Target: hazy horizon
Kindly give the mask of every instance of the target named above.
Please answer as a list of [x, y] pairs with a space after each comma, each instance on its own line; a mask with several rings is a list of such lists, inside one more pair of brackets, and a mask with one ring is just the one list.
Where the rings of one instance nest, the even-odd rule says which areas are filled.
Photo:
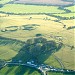
[[16, 0], [15, 3], [26, 3], [39, 4], [46, 4], [59, 5], [66, 5], [73, 4], [75, 2], [72, 0]]

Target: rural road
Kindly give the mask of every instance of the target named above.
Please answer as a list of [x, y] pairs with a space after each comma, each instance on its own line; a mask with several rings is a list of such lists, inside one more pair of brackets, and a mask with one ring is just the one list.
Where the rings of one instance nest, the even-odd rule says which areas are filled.
[[75, 70], [72, 70], [64, 69], [64, 67], [61, 62], [60, 62], [62, 66], [62, 68], [57, 68], [44, 64], [39, 64], [39, 65], [34, 63], [28, 62], [30, 63], [26, 63], [16, 62], [17, 63], [13, 62], [6, 62], [4, 66], [8, 65], [12, 65], [13, 67], [13, 65], [18, 66], [18, 65], [22, 66], [26, 66], [34, 68], [37, 70], [39, 70], [43, 75], [47, 75], [48, 70], [50, 72], [60, 72], [64, 73], [65, 72], [69, 72], [67, 73], [71, 72], [75, 73]]

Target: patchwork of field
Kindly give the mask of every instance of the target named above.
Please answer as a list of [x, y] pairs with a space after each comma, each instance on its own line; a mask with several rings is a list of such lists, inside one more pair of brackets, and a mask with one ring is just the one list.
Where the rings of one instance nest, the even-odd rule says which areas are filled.
[[[66, 69], [70, 69], [74, 70], [75, 68], [75, 63], [74, 65], [75, 59], [74, 61], [75, 55], [75, 35], [74, 37], [75, 29], [75, 22], [74, 24], [75, 19], [71, 19], [65, 20], [60, 19], [60, 21], [57, 17], [54, 16], [66, 17], [71, 17], [75, 16], [73, 12], [75, 12], [74, 9], [73, 11], [74, 6], [67, 7], [65, 8], [72, 11], [70, 13], [66, 13], [65, 10], [62, 10], [58, 9], [58, 6], [44, 6], [44, 10], [43, 7], [43, 6], [26, 5], [18, 4], [7, 4], [0, 8], [0, 11], [4, 12], [4, 13], [0, 13], [0, 45], [0, 59], [9, 60], [13, 58], [18, 54], [20, 49], [24, 46], [25, 42], [27, 39], [31, 39], [39, 37], [47, 38], [45, 39], [49, 40], [53, 40], [57, 42], [57, 43], [61, 42], [63, 43], [63, 47], [58, 51], [54, 53], [55, 56], [60, 59]], [[40, 75], [40, 73], [39, 73], [33, 69], [27, 67], [19, 66], [7, 66], [0, 70], [0, 74], [3, 75], [22, 75], [20, 74], [27, 75]], [[51, 65], [57, 68], [61, 68], [61, 66], [57, 60], [55, 59], [53, 55], [49, 56], [49, 55], [50, 54], [45, 55], [41, 54], [39, 57], [39, 61], [44, 63], [50, 65]], [[64, 74], [58, 73], [48, 73], [48, 75], [62, 75]], [[43, 62], [44, 58], [48, 55], [49, 57]], [[29, 54], [25, 55], [24, 54], [25, 59], [28, 59], [27, 56]], [[56, 16], [46, 15], [51, 13], [53, 13], [51, 14]], [[20, 15], [16, 15], [10, 13], [13, 13], [18, 14]], [[41, 13], [41, 14], [34, 14], [35, 13]], [[9, 13], [11, 14], [3, 14], [5, 13]], [[27, 13], [28, 15], [23, 15]], [[34, 13], [32, 14], [28, 14], [29, 13]], [[42, 13], [45, 13], [47, 14], [43, 14], [42, 14]], [[57, 13], [57, 14], [53, 14], [55, 13]], [[61, 14], [58, 14], [59, 12]], [[67, 28], [70, 27], [70, 29]], [[36, 36], [39, 35], [41, 36]], [[20, 12], [21, 14], [19, 14]]]
[[[61, 24], [58, 22], [53, 21], [58, 19], [56, 19], [56, 18], [45, 15], [26, 15], [22, 16], [14, 15], [8, 15], [10, 16], [6, 15], [6, 17], [2, 17], [1, 20], [0, 25], [1, 23], [1, 29], [2, 29], [8, 28], [7, 30], [8, 31], [0, 32], [1, 37], [2, 36], [5, 37], [19, 40], [24, 41], [25, 41], [30, 38], [35, 38], [36, 36], [36, 34], [42, 34], [42, 37], [44, 37], [48, 39], [49, 40], [55, 40], [59, 42], [59, 40], [55, 38], [53, 37], [55, 36], [61, 36], [62, 38], [63, 43], [67, 45], [72, 46], [74, 45], [74, 29], [68, 30], [67, 31], [64, 27], [63, 29], [63, 24]], [[10, 31], [10, 29], [8, 27], [12, 27], [10, 26], [18, 26], [19, 27], [23, 26], [27, 26], [30, 28], [28, 29], [18, 29], [15, 31]], [[62, 23], [64, 23], [65, 26], [65, 23], [67, 27], [72, 26], [74, 24], [74, 20], [61, 20]], [[28, 26], [30, 26], [34, 29], [29, 29], [31, 28]], [[49, 20], [46, 19], [45, 21], [45, 18], [48, 18]], [[53, 36], [52, 38], [49, 36]], [[28, 18], [33, 17], [30, 19]]]
[[[62, 27], [65, 25], [66, 25], [66, 27], [74, 26], [74, 20], [63, 20], [59, 21], [63, 23], [61, 23], [53, 21], [58, 19], [57, 18], [45, 15], [25, 15], [21, 16], [15, 15], [8, 15], [10, 16], [7, 15], [5, 16], [0, 18], [0, 25], [1, 29], [5, 29], [6, 27], [17, 26], [18, 26], [18, 27], [17, 31], [15, 31], [11, 32], [13, 31], [8, 32], [10, 31], [0, 32], [0, 35], [7, 37], [11, 38], [9, 37], [16, 39], [14, 38], [24, 41], [25, 39], [26, 41], [28, 37], [31, 38], [36, 37], [36, 33], [37, 35], [39, 33], [43, 35], [43, 37], [47, 37], [49, 40], [50, 35], [57, 36], [57, 33], [60, 37], [61, 35], [64, 39], [70, 38], [68, 39], [72, 38], [73, 38], [74, 34], [74, 29], [70, 30], [66, 30], [66, 29]], [[29, 26], [33, 28], [32, 30], [31, 28], [27, 29], [25, 27], [25, 31], [22, 27], [25, 26], [29, 27]], [[34, 24], [35, 24], [35, 26], [31, 26]], [[66, 39], [67, 43], [69, 42], [70, 44], [69, 40], [68, 42]], [[74, 39], [72, 39], [71, 42], [74, 42], [72, 40]], [[9, 27], [8, 30], [10, 30]], [[66, 34], [66, 35], [63, 34], [67, 33]], [[69, 36], [70, 33], [71, 36]], [[21, 27], [21, 30], [20, 28]], [[23, 35], [24, 34], [26, 35]], [[65, 35], [65, 38], [64, 37]]]

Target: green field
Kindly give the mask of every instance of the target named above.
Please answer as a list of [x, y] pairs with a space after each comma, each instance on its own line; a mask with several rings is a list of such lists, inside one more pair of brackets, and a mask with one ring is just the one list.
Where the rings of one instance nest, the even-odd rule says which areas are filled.
[[[11, 60], [13, 57], [16, 57], [16, 59], [19, 59], [21, 55], [23, 55], [25, 58], [21, 58], [21, 60], [25, 60], [25, 59], [28, 55], [23, 55], [23, 53], [22, 54], [19, 54], [19, 56], [17, 56], [18, 52], [22, 47], [23, 46], [23, 43], [19, 41], [17, 41], [17, 40], [15, 41], [11, 39], [11, 40], [4, 38], [2, 39], [2, 38], [0, 39], [0, 59], [3, 59], [8, 61], [8, 60]], [[28, 75], [29, 74], [29, 75], [40, 75], [40, 73], [38, 71], [35, 71], [35, 69], [32, 68], [24, 67], [24, 66], [17, 66], [15, 67], [15, 66], [7, 66], [7, 67], [5, 67], [4, 68], [0, 70], [0, 73], [1, 75], [21, 75], [22, 73], [23, 75]], [[47, 59], [47, 61], [45, 61], [44, 63], [48, 64], [48, 65], [52, 65], [52, 66], [59, 67], [60, 68], [60, 66], [59, 63], [57, 62], [57, 60], [55, 60], [55, 58], [53, 56], [51, 56]], [[45, 57], [42, 55], [39, 58], [42, 58], [42, 60], [41, 59], [39, 59], [40, 62], [43, 62], [44, 59], [42, 57]], [[49, 61], [49, 59], [51, 60]], [[55, 62], [53, 63], [53, 62]], [[22, 69], [24, 69], [22, 70]], [[21, 46], [21, 47], [20, 47]], [[17, 57], [16, 56], [17, 56]], [[16, 72], [15, 72], [16, 71]], [[56, 74], [56, 73], [55, 73]]]
[[71, 12], [75, 12], [75, 4], [74, 6], [67, 7], [65, 8], [71, 11]]
[[[75, 70], [74, 58], [75, 56], [75, 39], [74, 34], [75, 30], [74, 28], [69, 30], [67, 30], [68, 27], [73, 26], [74, 26], [74, 23], [75, 19], [63, 20], [61, 20], [61, 18], [59, 23], [57, 20], [59, 20], [59, 19], [55, 17], [56, 16], [57, 16], [64, 17], [71, 17], [75, 16], [73, 12], [75, 12], [74, 10], [73, 10], [75, 6], [64, 7], [67, 9], [72, 11], [70, 12], [72, 13], [67, 13], [63, 10], [57, 9], [60, 7], [58, 6], [41, 6], [33, 5], [15, 4], [7, 4], [0, 8], [0, 11], [4, 12], [4, 13], [0, 13], [0, 37], [0, 59], [9, 60], [13, 59], [17, 60], [21, 59], [24, 62], [26, 62], [28, 59], [29, 61], [30, 55], [24, 52], [29, 49], [26, 50], [22, 47], [24, 47], [27, 40], [29, 39], [33, 39], [38, 37], [42, 37], [47, 39], [48, 41], [52, 40], [58, 43], [62, 42], [63, 44], [62, 48], [56, 52], [55, 51], [54, 55], [61, 60], [65, 67], [65, 69], [68, 69]], [[40, 73], [36, 70], [35, 69], [23, 66], [7, 66], [0, 70], [0, 75], [40, 75]], [[41, 53], [38, 57], [38, 61], [41, 63], [44, 63], [55, 67], [57, 68], [61, 68], [61, 66], [59, 62], [57, 61], [53, 55], [52, 53], [51, 56], [49, 52], [45, 54]], [[48, 75], [71, 75], [73, 74], [68, 74], [56, 73], [48, 72]], [[5, 3], [10, 0], [4, 0], [1, 1], [2, 3], [0, 4], [5, 4]], [[47, 13], [51, 13], [55, 16], [49, 16], [44, 14], [44, 13], [49, 14]], [[29, 14], [27, 13], [32, 13], [34, 14], [24, 15], [20, 15], [23, 14]], [[14, 13], [14, 14], [7, 14], [5, 13]], [[60, 41], [58, 37], [62, 38], [61, 39]], [[12, 27], [17, 27], [17, 29], [16, 29]], [[34, 54], [38, 53], [39, 52], [35, 52]], [[64, 25], [66, 25], [65, 29], [64, 26]], [[74, 46], [73, 50], [72, 47], [72, 46]], [[53, 14], [53, 13], [57, 13], [57, 14]], [[17, 15], [13, 15], [15, 14], [19, 14]], [[39, 35], [40, 33], [40, 36], [36, 36]], [[31, 49], [33, 46], [32, 44]], [[58, 14], [59, 12], [61, 14]], [[38, 13], [40, 14], [37, 14]], [[23, 52], [20, 52], [21, 51]]]
[[0, 59], [8, 60], [15, 56], [20, 49], [23, 44], [20, 42], [13, 40], [2, 38], [0, 36]]
[[[20, 14], [24, 14], [33, 13], [37, 13], [41, 14], [42, 13], [47, 13], [45, 14], [50, 13], [64, 13], [67, 12], [63, 9], [64, 10], [60, 9], [59, 8], [58, 10], [59, 6], [42, 6], [32, 5], [18, 4], [7, 4], [5, 5], [1, 8], [0, 9], [1, 12], [9, 13]], [[74, 10], [75, 6], [68, 6], [70, 7], [65, 7], [65, 9], [67, 9], [71, 11], [72, 12], [75, 12]], [[74, 14], [70, 13], [69, 15], [73, 15]], [[65, 13], [64, 15], [66, 15]], [[44, 8], [44, 9], [43, 10], [43, 8]], [[37, 9], [37, 10], [36, 11], [36, 9]]]
[[[3, 6], [2, 8], [0, 8], [0, 11], [2, 11], [2, 12], [6, 12], [6, 13], [15, 13], [18, 14], [21, 13], [24, 14], [24, 13], [59, 13], [59, 12], [62, 13], [62, 12], [65, 12], [64, 10], [60, 10], [58, 9], [58, 6], [55, 7], [54, 6], [44, 6], [44, 7], [43, 6], [36, 6], [36, 5], [8, 4]], [[43, 9], [44, 8], [44, 9]], [[37, 9], [37, 10], [36, 10]]]
[[13, 66], [14, 67], [9, 66], [11, 67], [6, 67], [1, 70], [0, 73], [2, 75], [42, 75], [37, 71], [34, 70], [36, 69], [26, 67], [24, 66], [15, 66], [17, 67]]
[[[49, 40], [54, 40], [59, 41], [56, 39], [48, 37], [51, 35], [55, 36], [59, 35], [57, 36], [62, 36], [64, 38], [63, 43], [72, 46], [70, 45], [74, 45], [74, 36], [73, 38], [74, 29], [67, 31], [65, 28], [64, 30], [62, 24], [49, 20], [45, 21], [46, 20], [41, 19], [37, 21], [37, 19], [35, 19], [35, 22], [33, 18], [32, 20], [26, 19], [25, 21], [27, 22], [24, 22], [22, 17], [16, 16], [16, 17], [12, 15], [12, 19], [13, 17], [14, 18], [14, 22], [13, 19], [10, 20], [11, 16], [5, 18], [5, 20], [1, 19], [3, 20], [2, 22], [4, 23], [0, 26], [3, 28], [16, 25], [19, 26], [21, 26], [25, 24], [26, 25], [30, 25], [30, 27], [33, 21], [33, 24], [36, 24], [40, 26], [35, 26], [36, 29], [30, 31], [28, 30], [19, 30], [15, 31], [11, 32], [13, 31], [4, 32], [0, 32], [0, 35], [4, 37], [15, 39], [23, 41], [27, 41], [25, 40], [36, 37], [36, 34], [40, 34], [38, 33], [42, 34], [42, 37], [44, 37]], [[68, 49], [66, 45], [65, 45], [66, 47], [54, 54], [59, 58], [62, 59], [62, 60], [64, 64], [67, 69], [74, 69], [74, 63], [73, 59], [72, 59], [74, 55], [72, 54], [75, 53], [73, 49], [73, 51], [69, 50], [72, 48], [68, 47]], [[0, 48], [2, 53], [2, 51], [6, 52], [10, 52], [1, 56], [0, 56], [3, 60], [5, 56], [6, 57], [5, 59], [8, 60], [14, 57], [14, 56], [18, 53], [14, 51], [18, 51], [19, 48], [21, 48], [19, 44], [19, 46], [13, 45], [15, 44], [14, 43], [10, 45], [11, 40], [10, 42], [9, 40], [9, 46], [7, 43], [4, 47], [4, 44], [2, 48], [2, 44]], [[49, 65], [55, 66], [56, 67], [60, 67], [59, 63], [57, 62], [53, 56], [49, 56], [48, 59], [43, 62], [44, 63], [48, 64]], [[4, 67], [1, 71], [0, 70], [1, 74], [2, 75], [3, 72], [3, 74], [7, 73], [8, 69], [10, 70], [10, 67], [8, 67], [7, 71], [3, 71], [6, 69]], [[44, 55], [42, 55], [39, 57], [39, 61], [42, 62], [44, 59], [45, 58]], [[68, 21], [67, 24], [67, 26], [69, 26], [72, 24], [68, 23], [72, 20], [69, 20], [69, 21], [67, 19], [65, 22], [63, 20], [64, 25], [67, 20]], [[13, 75], [14, 75], [15, 70], [14, 69], [16, 68], [14, 68], [12, 69], [13, 73], [11, 72], [10, 71], [8, 75], [12, 74]], [[27, 71], [23, 73], [26, 74], [24, 75], [29, 74], [30, 70], [31, 69], [27, 69]], [[35, 17], [37, 18], [36, 14], [35, 16], [30, 15], [30, 16]], [[63, 54], [62, 56], [62, 50], [64, 54], [64, 52], [65, 52], [64, 56]], [[35, 75], [35, 71], [30, 75], [33, 75], [34, 72]], [[54, 73], [50, 73], [56, 75], [57, 75], [57, 72], [56, 74]], [[68, 61], [67, 57], [68, 55], [69, 59]], [[4, 43], [5, 45], [5, 40], [3, 41]], [[14, 46], [15, 46], [16, 46], [15, 49], [14, 50]], [[26, 55], [25, 53], [25, 58], [28, 54]], [[16, 18], [20, 17], [19, 18], [19, 19]], [[66, 63], [67, 61], [68, 63], [68, 64]], [[38, 72], [37, 75], [39, 75]], [[44, 18], [43, 15], [42, 17]], [[64, 50], [66, 49], [67, 51]], [[28, 16], [26, 17], [28, 18]], [[74, 22], [70, 22], [72, 23]], [[7, 20], [9, 21], [6, 21]], [[58, 30], [60, 31], [57, 31]], [[8, 51], [9, 50], [11, 51]], [[72, 66], [69, 66], [70, 65]], [[58, 74], [59, 75], [59, 72]]]
[[[6, 66], [6, 67], [4, 67], [3, 69], [0, 70], [0, 73], [1, 75], [20, 75], [23, 74], [23, 75], [40, 75], [40, 73], [38, 71], [35, 71], [35, 69], [32, 68], [29, 68], [24, 66], [17, 66], [15, 67], [15, 66]], [[55, 67], [57, 67], [60, 68], [60, 66], [59, 63], [57, 62], [57, 60], [55, 60], [55, 58], [53, 56], [50, 56], [44, 63], [48, 64], [48, 65], [51, 65]], [[6, 51], [8, 52], [9, 51], [9, 53], [7, 55], [5, 53], [3, 57], [1, 56], [2, 58], [0, 58], [0, 59], [6, 59], [7, 60], [7, 57], [8, 59], [13, 57], [11, 57], [12, 56], [12, 53], [14, 54], [14, 52], [12, 52], [12, 51], [15, 51], [14, 49], [11, 51], [11, 48], [8, 48], [8, 49], [5, 46], [3, 46], [4, 48], [2, 48], [2, 51], [0, 51], [0, 53], [2, 54], [2, 51], [4, 51], [3, 53]], [[63, 75], [62, 73], [52, 73], [52, 72], [48, 72], [48, 75]], [[39, 57], [39, 61], [42, 62], [45, 59], [45, 56], [44, 55], [42, 55]], [[5, 42], [4, 40], [1, 40], [2, 44], [0, 44], [0, 45], [4, 45], [5, 44], [4, 42]], [[8, 44], [6, 44], [6, 46], [9, 46], [8, 44], [10, 44], [10, 42], [8, 42]], [[18, 51], [17, 46], [15, 47], [17, 51], [16, 52]], [[11, 43], [12, 47], [14, 43]], [[61, 53], [60, 54], [57, 54], [57, 56], [59, 55], [60, 56]], [[25, 59], [25, 58], [21, 58], [21, 59]], [[64, 74], [64, 75], [68, 75], [68, 74]], [[9, 40], [6, 40], [6, 41], [9, 41]], [[26, 57], [26, 55], [23, 56]], [[6, 58], [3, 58], [5, 56]], [[14, 57], [15, 55], [13, 55]], [[69, 75], [71, 75], [70, 73]], [[16, 42], [18, 43], [17, 41]], [[21, 44], [19, 43], [19, 44]], [[0, 48], [1, 49], [1, 47]], [[7, 49], [5, 50], [5, 49]], [[3, 42], [2, 41], [3, 41]], [[14, 42], [14, 41], [13, 41]], [[16, 45], [16, 44], [15, 44]], [[11, 47], [11, 46], [10, 46]], [[19, 46], [18, 46], [19, 47]], [[19, 48], [20, 49], [20, 48]], [[9, 49], [9, 50], [8, 49]], [[7, 51], [8, 50], [8, 51]], [[60, 52], [60, 51], [59, 51]], [[11, 52], [12, 52], [12, 53]], [[11, 55], [10, 54], [11, 54]], [[22, 54], [23, 55], [23, 54]], [[47, 55], [48, 55], [48, 54]], [[21, 56], [21, 55], [20, 55]], [[44, 57], [44, 58], [43, 58]], [[42, 60], [41, 60], [42, 59]], [[71, 62], [72, 63], [72, 62]], [[73, 69], [73, 68], [72, 68]]]

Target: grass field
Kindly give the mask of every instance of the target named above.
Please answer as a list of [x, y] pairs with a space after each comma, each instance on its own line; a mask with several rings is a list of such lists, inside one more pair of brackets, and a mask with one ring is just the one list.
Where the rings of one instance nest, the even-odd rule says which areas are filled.
[[74, 20], [61, 20], [61, 22], [65, 24], [66, 25], [68, 26], [66, 27], [73, 26], [74, 26], [75, 22], [75, 18]]
[[[65, 12], [64, 10], [60, 10], [58, 9], [58, 6], [54, 7], [54, 6], [44, 6], [44, 7], [43, 6], [36, 6], [36, 5], [8, 4], [3, 6], [2, 8], [0, 8], [0, 11], [6, 12], [6, 13], [9, 12], [9, 13], [15, 13], [18, 14], [18, 13], [59, 13], [59, 12], [62, 13], [62, 12]], [[44, 9], [43, 9], [44, 8]], [[36, 10], [37, 9], [37, 10]]]
[[[22, 41], [26, 41], [27, 39], [36, 37], [36, 34], [40, 33], [41, 35], [42, 33], [42, 37], [44, 37], [48, 39], [49, 40], [54, 40], [59, 41], [57, 39], [51, 38], [50, 39], [50, 35], [56, 36], [60, 36], [63, 37], [63, 40], [62, 40], [65, 45], [66, 43], [65, 47], [67, 45], [71, 46], [74, 45], [74, 29], [70, 30], [69, 31], [63, 28], [63, 25], [57, 22], [55, 22], [51, 20], [43, 20], [43, 18], [47, 17], [49, 16], [43, 15], [33, 15], [23, 16], [11, 15], [7, 17], [3, 17], [7, 20], [6, 21], [2, 20], [5, 22], [3, 22], [1, 27], [3, 28], [6, 27], [12, 26], [16, 25], [14, 26], [18, 25], [16, 26], [27, 25], [27, 24], [31, 25], [33, 21], [33, 24], [36, 24], [40, 26], [34, 28], [37, 28], [35, 29], [30, 31], [26, 30], [19, 30], [11, 32], [10, 31], [8, 32], [0, 32], [0, 35], [4, 37], [8, 37], [14, 39], [21, 40]], [[66, 27], [72, 26], [74, 21], [75, 20], [62, 20], [60, 21], [68, 26]], [[46, 63], [50, 65], [49, 63], [54, 61], [56, 60], [53, 60], [53, 57], [49, 57], [44, 63]], [[66, 52], [68, 51], [65, 51], [65, 53], [67, 53], [66, 55], [68, 56], [72, 56], [70, 55], [74, 56], [72, 53], [75, 53], [73, 52], [70, 54], [70, 49], [72, 48], [69, 47], [69, 53]], [[62, 50], [63, 50], [64, 53], [64, 50], [64, 49], [68, 50], [68, 48], [64, 48], [63, 49], [59, 51], [59, 54], [56, 55], [60, 58], [61, 52], [62, 54]], [[56, 62], [51, 64], [52, 65], [57, 66], [55, 67], [59, 66], [60, 67], [57, 61]], [[72, 61], [71, 63], [69, 59], [68, 64], [65, 64], [65, 66], [69, 65], [74, 63], [72, 59]], [[64, 54], [63, 57], [63, 61], [66, 60], [67, 62], [67, 57], [66, 59]], [[28, 19], [30, 16], [33, 17], [31, 20]], [[42, 57], [41, 63], [44, 58], [42, 58], [43, 55], [40, 57], [41, 59]], [[55, 19], [57, 18], [50, 17], [48, 18]], [[72, 67], [68, 67], [72, 69], [75, 67], [71, 66]], [[42, 18], [42, 19], [38, 19], [38, 18]], [[14, 20], [14, 21], [11, 20], [15, 19]], [[52, 59], [53, 61], [50, 60]], [[66, 68], [68, 68], [67, 66]], [[11, 18], [13, 19], [10, 19]]]
[[[29, 24], [30, 23], [31, 24], [35, 19], [35, 21], [34, 25], [35, 23], [38, 24], [38, 21], [42, 21], [46, 22], [42, 19], [45, 19], [47, 16], [47, 18], [53, 20], [54, 20], [58, 19], [50, 16], [44, 15], [25, 15], [21, 16], [17, 15], [9, 15], [9, 16], [4, 14], [0, 14], [1, 18], [0, 16], [0, 24], [1, 28], [2, 28], [15, 25], [18, 26], [24, 25], [28, 23]], [[32, 17], [31, 20], [30, 19], [29, 21], [30, 17]]]
[[67, 7], [65, 8], [71, 11], [71, 12], [75, 12], [75, 4], [74, 6]]
[[0, 46], [0, 59], [3, 59], [8, 60], [15, 56], [17, 53], [18, 52], [16, 52], [11, 49], [9, 48], [11, 47], [5, 46]]
[[4, 39], [3, 40], [0, 36], [0, 59], [8, 60], [15, 56], [18, 52], [19, 51], [23, 44], [20, 42], [14, 40]]
[[65, 68], [70, 69], [75, 69], [75, 63], [74, 65], [75, 59], [74, 61], [75, 56], [75, 52], [74, 49], [72, 50], [71, 51], [69, 47], [66, 47], [60, 50], [60, 51], [55, 53], [56, 56], [60, 58], [63, 63], [65, 67]]
[[[17, 41], [5, 39], [6, 38], [2, 39], [4, 40], [0, 39], [0, 59], [9, 60], [16, 56], [18, 54], [19, 48], [20, 50], [23, 45], [22, 43]], [[13, 66], [6, 66], [8, 67], [4, 67], [4, 68], [0, 70], [0, 74], [3, 75], [21, 75], [19, 74], [28, 75], [28, 74], [31, 75], [39, 75], [41, 74], [37, 71], [34, 70], [36, 69], [26, 67], [24, 66], [15, 66], [17, 67]], [[57, 62], [53, 56], [51, 56], [43, 63], [49, 64], [47, 65], [52, 65], [52, 66], [60, 68], [60, 66], [58, 62]], [[44, 56], [42, 55], [38, 58], [41, 58], [42, 58], [42, 60], [40, 59], [39, 60], [41, 63], [43, 59], [42, 57]], [[26, 57], [26, 55], [23, 56]], [[23, 57], [22, 59], [24, 59]], [[20, 48], [20, 46], [21, 46], [21, 47]], [[49, 60], [50, 60], [50, 61], [49, 62]], [[56, 73], [55, 72], [55, 74], [56, 74]]]
[[[75, 59], [74, 61], [75, 54], [75, 50], [74, 50], [75, 48], [74, 47], [71, 51], [71, 46], [75, 46], [75, 39], [74, 35], [75, 29], [73, 29], [67, 30], [67, 27], [74, 26], [74, 23], [75, 19], [69, 20], [60, 20], [60, 22], [56, 22], [54, 21], [59, 19], [56, 18], [51, 16], [43, 15], [45, 14], [37, 15], [11, 15], [0, 13], [0, 36], [6, 37], [4, 39], [0, 39], [0, 59], [4, 59], [7, 60], [11, 59], [17, 55], [19, 51], [23, 46], [24, 45], [23, 41], [24, 42], [28, 39], [36, 38], [36, 34], [42, 34], [42, 37], [46, 38], [48, 40], [53, 40], [57, 42], [61, 42], [64, 44], [63, 47], [57, 52], [53, 54], [58, 57], [63, 63], [66, 69], [73, 69], [74, 71], [75, 67], [75, 63], [74, 65]], [[52, 6], [44, 6], [44, 10], [43, 7], [43, 6], [26, 5], [19, 4], [8, 4], [4, 6], [5, 7], [0, 8], [0, 11], [6, 12], [17, 13], [56, 13], [54, 12], [59, 13], [66, 12], [63, 10], [59, 10], [57, 6], [56, 7]], [[0, 75], [22, 75], [20, 74], [25, 75], [39, 75], [41, 74], [37, 71], [36, 71], [33, 69], [26, 67], [17, 66], [15, 67], [16, 66], [10, 67], [12, 66], [6, 66], [8, 67], [4, 67], [1, 71], [0, 69]], [[42, 53], [39, 57], [39, 61], [46, 64], [51, 65], [58, 68], [58, 67], [60, 68], [61, 67], [57, 60], [51, 55], [51, 56], [48, 55], [50, 54], [45, 55], [45, 57]], [[34, 28], [30, 30], [26, 29], [27, 30], [23, 29], [20, 29], [20, 28], [15, 31], [10, 31], [9, 29], [6, 31], [2, 32], [1, 30], [7, 28], [8, 28], [12, 26], [16, 26], [20, 27], [24, 26], [25, 27]], [[55, 15], [65, 17], [70, 17], [74, 16], [74, 13], [67, 13], [69, 14], [63, 13], [65, 14], [53, 14]], [[64, 75], [60, 73], [53, 73], [49, 72], [48, 75]], [[57, 38], [54, 37], [59, 36], [63, 39], [61, 41]], [[73, 7], [71, 6], [72, 7], [67, 7], [67, 9], [72, 10], [74, 6]], [[27, 54], [21, 59], [26, 59], [27, 55], [30, 56]], [[66, 28], [63, 28], [64, 25], [66, 25]], [[36, 9], [34, 10], [33, 11], [33, 6]], [[43, 60], [46, 58], [47, 58], [45, 61]], [[11, 39], [6, 39], [6, 38], [10, 38]], [[48, 59], [47, 56], [47, 55], [49, 56]], [[17, 40], [12, 40], [15, 39]], [[66, 75], [68, 74], [63, 74]], [[36, 10], [37, 8], [37, 12]], [[21, 58], [20, 56], [19, 58]], [[18, 41], [19, 40], [21, 41]]]
[[[25, 5], [25, 4], [6, 4], [6, 5], [4, 5], [3, 7], [0, 8], [0, 10], [1, 12], [5, 12], [5, 13], [14, 13], [14, 14], [28, 14], [28, 13], [46, 13], [47, 14], [47, 13], [65, 13], [66, 11], [65, 10], [58, 9], [59, 8], [59, 6], [56, 6], [56, 7], [55, 6], [37, 6], [37, 5]], [[74, 10], [75, 7], [74, 5], [73, 6], [65, 7], [65, 9], [67, 9], [70, 10], [71, 12], [75, 12], [75, 10]], [[67, 16], [73, 15], [72, 13], [69, 14], [59, 14], [59, 15], [65, 16], [66, 15]], [[43, 9], [43, 8], [45, 8]], [[37, 10], [36, 9], [37, 9]], [[57, 15], [58, 15], [58, 14]]]
[[34, 71], [36, 70], [32, 68], [33, 69], [23, 66], [15, 66], [17, 67], [13, 66], [14, 67], [9, 66], [11, 67], [6, 67], [1, 70], [0, 73], [2, 75], [41, 75], [38, 71]]
[[[70, 39], [66, 40], [68, 44], [68, 42], [70, 43], [71, 42], [72, 44], [73, 40], [72, 42], [73, 39], [70, 41], [67, 41], [72, 38], [74, 37], [71, 37], [75, 35], [73, 35], [74, 33], [74, 31], [73, 30], [67, 31], [67, 30], [63, 28], [63, 24], [65, 25], [67, 26], [65, 27], [73, 26], [74, 22], [74, 20], [62, 20], [60, 21], [64, 24], [59, 23], [57, 22], [51, 21], [54, 20], [58, 20], [56, 18], [44, 15], [29, 15], [25, 16], [27, 15], [23, 16], [14, 15], [16, 16], [13, 15], [12, 15], [5, 17], [1, 18], [0, 22], [1, 26], [0, 25], [1, 29], [6, 27], [13, 26], [20, 26], [25, 25], [29, 24], [27, 25], [36, 24], [40, 26], [35, 27], [35, 29], [30, 31], [26, 30], [19, 30], [12, 32], [3, 32], [5, 33], [1, 32], [0, 35], [11, 38], [18, 39], [23, 41], [27, 39], [27, 38], [31, 38], [35, 37], [35, 35], [39, 33], [43, 35], [44, 38], [44, 35], [47, 39], [51, 39], [49, 38], [48, 37], [52, 34], [56, 36], [57, 34], [63, 37], [64, 38], [68, 38]], [[44, 20], [44, 18], [46, 18], [47, 17], [51, 20]], [[29, 18], [32, 17], [32, 18], [30, 21]], [[66, 35], [63, 34], [67, 33], [66, 34]], [[71, 36], [68, 35], [70, 34]], [[26, 35], [23, 35], [24, 34]]]

